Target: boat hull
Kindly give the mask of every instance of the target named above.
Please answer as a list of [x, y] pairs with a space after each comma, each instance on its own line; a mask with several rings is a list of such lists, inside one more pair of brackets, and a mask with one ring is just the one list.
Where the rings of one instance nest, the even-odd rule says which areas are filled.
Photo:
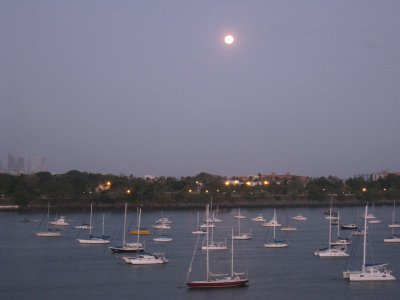
[[62, 235], [61, 233], [55, 232], [38, 232], [37, 231], [36, 236], [41, 237], [58, 237]]
[[122, 260], [128, 264], [137, 265], [147, 265], [164, 264], [170, 262], [162, 255], [164, 254], [156, 254], [152, 255], [145, 254], [134, 257], [123, 257]]
[[117, 247], [109, 247], [110, 250], [115, 253], [119, 253], [136, 252], [141, 252], [145, 250], [142, 248], [133, 247], [129, 247], [125, 246], [126, 247], [121, 247], [115, 246]]
[[377, 281], [386, 281], [397, 280], [394, 276], [389, 273], [384, 273], [376, 272], [378, 273], [373, 272], [373, 273], [364, 272], [360, 271], [361, 272], [351, 272], [349, 273], [349, 277], [347, 278], [349, 281], [358, 282]]
[[384, 241], [386, 243], [400, 243], [400, 238], [396, 238], [398, 237], [394, 238], [385, 238]]
[[249, 234], [239, 234], [241, 235], [236, 235], [232, 237], [235, 240], [248, 240], [252, 239], [252, 236]]
[[288, 243], [267, 243], [263, 245], [265, 246], [263, 247], [268, 248], [286, 248], [288, 247]]
[[206, 281], [194, 281], [188, 282], [186, 283], [189, 288], [219, 288], [236, 287], [245, 286], [249, 280], [247, 279], [232, 279], [228, 280], [224, 280]]
[[95, 239], [77, 239], [77, 241], [81, 244], [109, 244], [110, 242], [109, 240], [99, 239], [93, 238]]
[[316, 256], [323, 257], [333, 258], [344, 257], [348, 257], [349, 255], [349, 254], [342, 250], [330, 249], [331, 250], [325, 249], [327, 250], [321, 250], [315, 251], [314, 255]]

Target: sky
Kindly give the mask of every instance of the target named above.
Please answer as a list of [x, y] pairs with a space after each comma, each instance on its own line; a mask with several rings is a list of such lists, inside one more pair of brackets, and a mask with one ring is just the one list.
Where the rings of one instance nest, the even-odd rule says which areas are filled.
[[[193, 176], [201, 172], [224, 176], [287, 173], [316, 177], [332, 175], [347, 178], [358, 174], [400, 169], [400, 34], [400, 1], [351, 0], [255, 1], [213, 0], [195, 1], [181, 0], [156, 1], [48, 0], [30, 1], [1, 0], [0, 5], [0, 159], [5, 167], [8, 153], [24, 157], [39, 155], [45, 157], [49, 172], [62, 173], [72, 170], [103, 173], [166, 176]], [[224, 43], [225, 34], [232, 34], [236, 40], [230, 46]]]

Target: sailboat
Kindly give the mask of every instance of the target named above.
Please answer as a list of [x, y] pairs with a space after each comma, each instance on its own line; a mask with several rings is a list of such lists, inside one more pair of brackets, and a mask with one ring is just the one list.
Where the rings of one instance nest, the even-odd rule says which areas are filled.
[[[203, 240], [202, 250], [227, 250], [226, 238], [225, 241], [221, 241], [217, 242], [213, 240], [213, 227], [206, 227], [208, 228], [206, 229], [211, 228], [211, 241], [207, 238]], [[207, 243], [204, 243], [205, 242]]]
[[330, 258], [337, 257], [348, 257], [349, 255], [346, 251], [346, 245], [334, 246], [332, 244], [332, 219], [333, 221], [332, 214], [332, 208], [330, 208], [330, 213], [329, 218], [327, 218], [329, 221], [329, 230], [328, 247], [326, 248], [320, 249], [315, 251], [314, 254], [315, 256], [324, 257], [332, 257]]
[[217, 209], [213, 211], [212, 218], [213, 219], [211, 219], [213, 223], [219, 223], [223, 222], [223, 220], [218, 218], [218, 207], [217, 205]]
[[290, 224], [287, 224], [287, 213], [286, 211], [284, 221], [286, 225], [283, 226], [279, 229], [282, 231], [297, 231], [297, 227], [294, 226]]
[[89, 235], [89, 239], [77, 239], [78, 242], [82, 244], [106, 244], [110, 243], [110, 240], [108, 240], [108, 237], [104, 235], [104, 215], [103, 213], [102, 232], [102, 236], [92, 236], [92, 208], [93, 204], [91, 204], [90, 213], [90, 222]]
[[36, 236], [41, 237], [58, 237], [62, 235], [60, 231], [61, 230], [49, 228], [49, 224], [50, 210], [50, 204], [48, 203], [47, 219], [46, 223], [47, 225], [47, 229], [46, 231], [36, 232]]
[[[388, 263], [378, 264], [366, 264], [366, 256], [367, 242], [366, 235], [364, 235], [363, 246], [363, 260], [362, 262], [361, 271], [352, 271], [348, 270], [343, 272], [343, 278], [344, 278], [350, 281], [362, 282], [369, 281], [385, 281], [396, 280], [396, 278], [392, 275], [392, 271], [387, 269]], [[364, 232], [367, 232], [367, 228], [368, 204], [365, 208], [364, 227]]]
[[243, 215], [241, 215], [240, 208], [238, 210], [238, 214], [234, 216], [234, 218], [239, 219], [244, 219], [247, 217]]
[[193, 231], [192, 230], [192, 234], [193, 234], [199, 235], [206, 234], [206, 231], [201, 228], [200, 226], [199, 211], [197, 213], [197, 229]]
[[372, 205], [372, 213], [369, 214], [364, 217], [368, 219], [368, 223], [373, 224], [377, 224], [382, 222], [378, 219], [376, 217], [374, 213], [375, 209], [374, 211], [374, 202]]
[[144, 248], [143, 244], [138, 242], [134, 243], [127, 243], [126, 240], [126, 227], [127, 207], [127, 203], [125, 203], [124, 221], [123, 234], [122, 245], [112, 246], [108, 248], [113, 252], [119, 253], [124, 252], [135, 252], [142, 251], [145, 249]]
[[151, 254], [138, 254], [137, 256], [131, 257], [122, 257], [122, 260], [128, 264], [137, 265], [147, 265], [164, 264], [170, 261], [165, 258], [165, 257], [164, 253], [155, 253]]
[[264, 243], [264, 247], [269, 248], [284, 248], [288, 247], [289, 243], [287, 240], [277, 240], [276, 237], [275, 232], [276, 234], [276, 226], [274, 226], [273, 229], [273, 240], [272, 242]]
[[267, 227], [279, 227], [282, 225], [278, 223], [276, 215], [276, 209], [274, 209], [274, 213], [273, 218], [269, 221], [262, 224], [262, 226]]
[[[231, 241], [232, 245], [231, 262], [231, 275], [221, 274], [214, 274], [210, 272], [209, 253], [209, 249], [207, 249], [206, 256], [206, 279], [202, 280], [186, 281], [187, 286], [190, 288], [215, 288], [234, 287], [245, 286], [249, 281], [245, 273], [238, 273], [234, 272], [233, 258], [234, 254], [233, 241], [233, 228], [232, 231], [232, 237]], [[209, 233], [209, 228], [207, 227], [206, 239], [208, 245]], [[209, 211], [209, 207], [207, 204], [206, 212], [207, 220], [208, 220]], [[191, 263], [187, 276], [188, 278], [192, 268]], [[194, 251], [196, 251], [196, 247]]]
[[[163, 264], [169, 262], [169, 260], [165, 258], [165, 257], [164, 253], [143, 254], [139, 254], [138, 250], [136, 256], [128, 256], [122, 257], [122, 260], [128, 264], [137, 265], [146, 265]], [[141, 214], [141, 209], [139, 209], [138, 220], [138, 231], [139, 233]], [[139, 237], [140, 235], [138, 233], [137, 238], [137, 245], [139, 245]]]
[[60, 217], [55, 219], [55, 220], [50, 222], [51, 225], [62, 226], [67, 226], [70, 224], [67, 221], [65, 216], [60, 216]]
[[395, 216], [396, 207], [395, 204], [395, 200], [393, 206], [392, 219], [392, 223], [387, 226], [390, 228], [400, 228], [400, 223], [396, 221]]
[[257, 222], [266, 222], [266, 219], [262, 216], [264, 215], [260, 214], [256, 217], [252, 218], [252, 221]]
[[[81, 225], [77, 225], [76, 224], [75, 229], [86, 230], [90, 229], [91, 225], [88, 223], [82, 222], [82, 224]], [[84, 213], [84, 209], [83, 208], [83, 212], [82, 214]]]
[[233, 236], [232, 238], [235, 240], [250, 240], [252, 238], [252, 234], [250, 233], [241, 233], [241, 218], [238, 218], [238, 234]]
[[209, 228], [211, 228], [211, 241], [208, 237], [208, 234], [206, 234], [206, 238], [203, 241], [202, 250], [225, 250], [227, 249], [226, 240], [222, 242], [218, 242], [214, 241], [214, 226], [210, 226], [209, 221], [208, 212], [207, 214], [206, 223], [207, 233], [209, 232]]
[[[351, 240], [348, 238], [340, 237], [340, 223], [338, 222], [337, 226], [336, 224], [337, 230], [337, 236], [336, 240], [332, 240], [331, 243], [332, 246], [348, 245], [351, 244]], [[338, 220], [340, 220], [339, 211], [338, 212]]]
[[308, 219], [301, 214], [297, 214], [296, 216], [292, 217], [293, 220], [300, 221], [305, 221]]
[[387, 237], [384, 238], [384, 242], [387, 243], [400, 243], [400, 235], [394, 233], [395, 228], [399, 228], [400, 226], [396, 226], [399, 225], [400, 225], [400, 224], [395, 222], [395, 200], [394, 202], [394, 206], [392, 216], [392, 223], [387, 226], [390, 228], [391, 228], [391, 235]]
[[[219, 219], [217, 215], [218, 215], [218, 205], [216, 209], [217, 210], [213, 210], [213, 199], [211, 195], [210, 203], [210, 207], [209, 209], [212, 213], [213, 214], [209, 217], [208, 222], [210, 226], [213, 225], [214, 227], [214, 223], [220, 223], [224, 221], [220, 219]], [[204, 220], [205, 222], [208, 220]], [[205, 228], [204, 226], [201, 228]]]

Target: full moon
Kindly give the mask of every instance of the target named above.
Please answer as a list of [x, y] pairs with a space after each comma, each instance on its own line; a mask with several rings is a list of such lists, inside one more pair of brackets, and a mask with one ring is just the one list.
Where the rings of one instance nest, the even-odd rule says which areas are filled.
[[226, 35], [224, 39], [225, 43], [226, 44], [230, 45], [231, 44], [234, 42], [234, 37], [231, 35]]

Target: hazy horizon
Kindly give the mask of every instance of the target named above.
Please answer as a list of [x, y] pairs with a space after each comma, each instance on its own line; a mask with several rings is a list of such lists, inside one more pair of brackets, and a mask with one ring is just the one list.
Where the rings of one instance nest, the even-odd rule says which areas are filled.
[[[234, 1], [76, 1], [17, 1], [5, 0], [0, 2], [0, 31], [3, 41], [0, 53], [0, 161], [7, 168], [7, 153], [23, 157], [39, 155], [45, 157], [49, 172], [61, 173], [76, 170], [101, 173], [166, 176], [193, 176], [201, 172], [224, 176], [276, 173], [288, 173], [316, 177], [331, 175], [346, 179], [357, 174], [400, 170], [400, 119], [398, 115], [400, 108], [400, 37], [398, 33], [400, 2], [396, 1]], [[225, 45], [225, 34], [232, 34], [236, 41], [231, 45]]]

